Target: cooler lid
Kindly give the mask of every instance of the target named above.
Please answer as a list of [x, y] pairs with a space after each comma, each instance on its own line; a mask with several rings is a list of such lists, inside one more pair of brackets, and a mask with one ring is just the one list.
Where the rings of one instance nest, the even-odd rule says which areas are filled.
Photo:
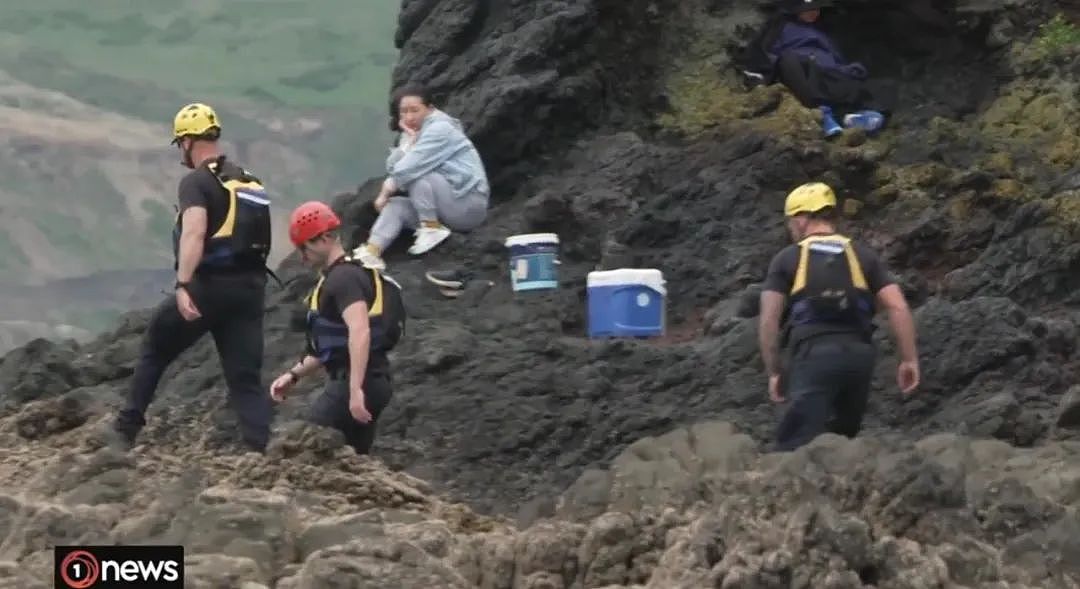
[[662, 293], [666, 293], [665, 284], [661, 271], [657, 269], [645, 269], [622, 268], [611, 270], [590, 272], [587, 277], [587, 287], [602, 286], [643, 285]]

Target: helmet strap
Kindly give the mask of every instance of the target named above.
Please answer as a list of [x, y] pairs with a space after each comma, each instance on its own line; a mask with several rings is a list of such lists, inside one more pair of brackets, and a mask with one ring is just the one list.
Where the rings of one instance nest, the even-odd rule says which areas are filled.
[[183, 146], [182, 137], [179, 142], [179, 144], [181, 146], [182, 158], [182, 164], [190, 168], [195, 168], [192, 160], [192, 153], [194, 142], [190, 142], [186, 147]]

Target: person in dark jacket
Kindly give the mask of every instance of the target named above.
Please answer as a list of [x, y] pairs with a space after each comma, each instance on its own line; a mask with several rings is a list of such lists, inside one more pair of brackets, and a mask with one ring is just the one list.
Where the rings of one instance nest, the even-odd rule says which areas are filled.
[[[770, 20], [748, 49], [743, 59], [747, 75], [763, 83], [782, 82], [805, 107], [819, 109], [822, 113], [823, 132], [827, 138], [841, 133], [844, 127], [857, 127], [872, 132], [880, 130], [885, 124], [890, 109], [879, 102], [867, 85], [868, 72], [864, 64], [847, 60], [833, 40], [818, 26], [822, 9], [830, 6], [829, 0], [791, 0], [783, 14]], [[843, 126], [836, 121], [839, 116]]]

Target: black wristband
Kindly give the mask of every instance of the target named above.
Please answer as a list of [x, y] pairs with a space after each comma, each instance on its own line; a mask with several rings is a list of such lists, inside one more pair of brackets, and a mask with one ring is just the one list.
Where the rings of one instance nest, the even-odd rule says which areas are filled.
[[190, 283], [186, 282], [176, 281], [174, 285], [174, 290], [178, 290], [182, 288], [186, 290]]

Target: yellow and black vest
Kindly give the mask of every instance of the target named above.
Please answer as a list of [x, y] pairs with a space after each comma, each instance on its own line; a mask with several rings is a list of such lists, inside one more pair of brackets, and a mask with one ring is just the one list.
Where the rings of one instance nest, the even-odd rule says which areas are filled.
[[799, 257], [783, 320], [785, 326], [784, 345], [826, 333], [859, 333], [869, 339], [873, 333], [874, 298], [850, 239], [839, 234], [810, 236], [799, 242]]
[[[260, 180], [241, 168], [235, 177], [224, 170], [225, 155], [208, 164], [209, 170], [221, 184], [227, 193], [228, 203], [225, 215], [220, 225], [207, 236], [198, 270], [252, 270], [264, 268], [271, 246], [270, 200]], [[179, 242], [182, 231], [181, 216], [177, 214], [173, 234], [174, 259], [178, 262]]]
[[341, 264], [349, 264], [362, 268], [370, 274], [374, 288], [374, 298], [368, 309], [371, 336], [370, 353], [388, 352], [394, 348], [404, 334], [407, 314], [405, 308], [400, 285], [391, 278], [374, 269], [367, 267], [347, 255], [334, 262], [322, 274], [307, 298], [307, 352], [318, 358], [323, 365], [330, 369], [348, 369], [348, 328], [344, 321], [331, 321], [320, 313], [319, 302], [323, 284], [330, 273]]

